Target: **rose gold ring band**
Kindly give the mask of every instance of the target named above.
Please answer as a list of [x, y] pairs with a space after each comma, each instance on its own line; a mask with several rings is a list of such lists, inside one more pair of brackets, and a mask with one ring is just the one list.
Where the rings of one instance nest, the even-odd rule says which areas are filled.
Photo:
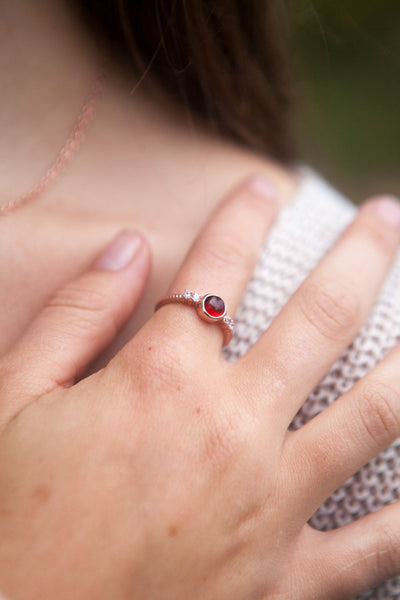
[[213, 294], [207, 294], [203, 295], [186, 289], [183, 293], [174, 294], [161, 298], [157, 303], [155, 307], [155, 311], [165, 305], [172, 303], [179, 303], [194, 307], [200, 317], [207, 322], [217, 324], [221, 328], [223, 335], [223, 346], [227, 345], [231, 339], [234, 326], [234, 321], [227, 315], [225, 303], [220, 297]]

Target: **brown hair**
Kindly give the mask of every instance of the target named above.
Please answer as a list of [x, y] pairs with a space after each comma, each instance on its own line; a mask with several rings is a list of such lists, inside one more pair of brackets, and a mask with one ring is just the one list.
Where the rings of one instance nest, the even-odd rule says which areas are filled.
[[280, 12], [281, 1], [275, 0], [76, 0], [87, 21], [101, 32], [119, 54], [133, 66], [138, 76], [150, 80], [151, 85], [158, 85], [179, 103], [204, 120], [205, 125], [258, 152], [269, 155], [283, 162], [289, 162], [294, 155], [290, 132], [290, 74]]

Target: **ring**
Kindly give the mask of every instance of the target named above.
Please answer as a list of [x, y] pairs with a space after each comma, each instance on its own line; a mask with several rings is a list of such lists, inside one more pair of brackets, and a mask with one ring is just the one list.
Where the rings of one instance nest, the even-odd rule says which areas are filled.
[[210, 323], [218, 324], [223, 332], [223, 346], [227, 345], [231, 339], [234, 326], [234, 321], [227, 314], [226, 306], [222, 298], [214, 294], [207, 294], [203, 295], [186, 289], [182, 294], [173, 294], [162, 298], [156, 303], [154, 311], [156, 311], [163, 306], [172, 303], [180, 303], [195, 307], [199, 316], [204, 320]]

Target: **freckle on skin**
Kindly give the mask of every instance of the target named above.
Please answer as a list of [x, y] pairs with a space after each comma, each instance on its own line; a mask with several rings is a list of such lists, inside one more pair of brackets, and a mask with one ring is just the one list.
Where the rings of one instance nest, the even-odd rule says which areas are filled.
[[44, 502], [48, 501], [51, 496], [51, 492], [49, 488], [47, 486], [43, 485], [39, 485], [33, 490], [32, 497], [41, 503], [46, 503]]
[[200, 414], [201, 410], [199, 407], [196, 407], [196, 413], [199, 414]]
[[169, 529], [168, 533], [169, 537], [176, 537], [178, 532], [178, 528], [175, 526], [173, 525], [169, 527]]

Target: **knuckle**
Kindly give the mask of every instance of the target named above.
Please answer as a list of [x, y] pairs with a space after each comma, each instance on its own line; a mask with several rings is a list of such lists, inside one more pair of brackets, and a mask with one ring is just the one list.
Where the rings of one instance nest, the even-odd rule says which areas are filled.
[[229, 434], [228, 429], [225, 423], [214, 415], [212, 417], [208, 417], [203, 424], [204, 429], [202, 446], [200, 449], [200, 462], [205, 462], [220, 467], [224, 462], [224, 465], [231, 454], [231, 449], [232, 441]]
[[311, 281], [303, 287], [300, 293], [300, 308], [309, 323], [314, 327], [325, 337], [334, 341], [347, 338], [349, 329], [353, 329], [358, 320], [361, 309], [361, 302], [359, 297], [349, 283], [331, 279], [324, 279], [326, 280]]
[[387, 579], [397, 574], [400, 566], [400, 541], [393, 528], [386, 524], [380, 523], [377, 533], [376, 547], [374, 555], [375, 561], [375, 575], [377, 579], [382, 578]]
[[370, 384], [362, 386], [359, 392], [359, 402], [356, 403], [362, 423], [368, 436], [379, 449], [389, 444], [392, 440], [396, 439], [400, 431], [400, 418], [397, 414], [400, 403], [399, 393], [386, 383], [379, 382], [375, 382]]
[[117, 323], [114, 313], [111, 309], [109, 299], [105, 294], [98, 290], [81, 287], [77, 285], [71, 284], [58, 291], [48, 300], [44, 306], [46, 312], [57, 310], [58, 313], [61, 310], [65, 311], [70, 327], [76, 327], [80, 332], [85, 331], [90, 332], [97, 329], [101, 325], [102, 329], [110, 330], [111, 335], [115, 335], [118, 329]]
[[76, 309], [80, 311], [93, 311], [101, 312], [107, 307], [107, 300], [104, 294], [98, 290], [85, 288], [75, 284], [71, 284], [59, 290], [46, 302], [46, 307], [59, 308]]
[[156, 338], [150, 337], [141, 341], [139, 349], [134, 345], [128, 349], [119, 353], [118, 362], [119, 368], [125, 373], [131, 374], [134, 380], [134, 384], [139, 396], [142, 395], [147, 398], [183, 391], [188, 385], [193, 386], [193, 361], [189, 353], [182, 352], [180, 347], [176, 340], [164, 335], [160, 335]]
[[220, 407], [213, 410], [211, 414], [204, 420], [204, 443], [202, 453], [202, 459], [214, 465], [219, 469], [223, 469], [230, 465], [235, 459], [240, 457], [240, 464], [247, 463], [245, 459], [249, 449], [253, 444], [255, 430], [256, 428], [255, 419], [248, 414], [245, 410], [241, 410], [236, 407], [234, 411], [224, 409], [221, 405], [221, 398], [216, 405]]
[[209, 233], [199, 251], [198, 259], [207, 267], [211, 265], [216, 269], [237, 268], [237, 266], [242, 264], [247, 265], [251, 263], [251, 258], [246, 250], [246, 244], [244, 240], [240, 238], [237, 234], [225, 232], [219, 232], [217, 233]]

